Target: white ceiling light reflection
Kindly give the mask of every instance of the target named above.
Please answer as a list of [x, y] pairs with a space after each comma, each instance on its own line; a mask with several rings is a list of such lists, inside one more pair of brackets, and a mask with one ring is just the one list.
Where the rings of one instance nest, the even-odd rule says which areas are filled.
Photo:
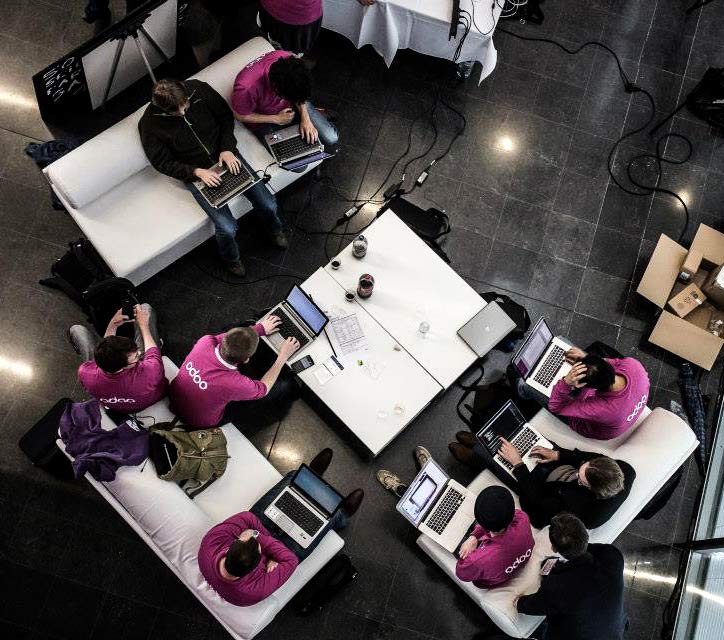
[[505, 135], [497, 139], [496, 145], [497, 148], [507, 152], [511, 152], [515, 150], [516, 146], [515, 141], [509, 136]]
[[6, 372], [16, 376], [28, 379], [32, 378], [33, 374], [33, 370], [31, 366], [22, 361], [10, 358], [0, 355], [0, 372]]
[[[686, 208], [691, 207], [691, 194], [687, 191], [682, 191], [678, 193], [678, 195], [685, 204], [688, 207]], [[677, 202], [681, 207], [681, 203], [677, 201]]]
[[[676, 583], [676, 578], [671, 576], [664, 576], [647, 572], [635, 571], [631, 569], [625, 568], [624, 574], [638, 579], [673, 585]], [[694, 585], [689, 585], [685, 588], [687, 592], [716, 603], [721, 606], [724, 606], [724, 597], [701, 588]]]

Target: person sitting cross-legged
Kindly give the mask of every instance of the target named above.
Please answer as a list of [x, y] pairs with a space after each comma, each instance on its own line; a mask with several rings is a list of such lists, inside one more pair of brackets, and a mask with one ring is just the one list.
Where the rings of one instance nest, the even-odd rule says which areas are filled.
[[[356, 513], [364, 497], [363, 489], [356, 489], [344, 498], [325, 527], [306, 548], [298, 544], [263, 513], [291, 482], [294, 475], [293, 470], [257, 501], [251, 510], [234, 515], [211, 529], [202, 540], [198, 555], [198, 563], [202, 574], [211, 587], [226, 601], [239, 606], [251, 606], [265, 599], [284, 584], [293, 573], [300, 562], [307, 558], [330, 530], [338, 531], [347, 526], [350, 517]], [[325, 473], [333, 457], [332, 449], [325, 448], [309, 464], [310, 469], [320, 477]]]

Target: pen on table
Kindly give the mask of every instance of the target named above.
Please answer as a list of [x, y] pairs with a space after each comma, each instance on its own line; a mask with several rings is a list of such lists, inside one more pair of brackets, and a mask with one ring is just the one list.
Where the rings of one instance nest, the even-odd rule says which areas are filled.
[[323, 331], [332, 351], [333, 355], [338, 358], [338, 355], [329, 336], [327, 332], [326, 325], [323, 329]]

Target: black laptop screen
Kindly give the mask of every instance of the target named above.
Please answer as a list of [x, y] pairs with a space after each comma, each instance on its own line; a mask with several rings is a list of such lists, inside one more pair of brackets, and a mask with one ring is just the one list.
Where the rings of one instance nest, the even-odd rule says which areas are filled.
[[524, 379], [530, 373], [553, 339], [553, 334], [545, 321], [541, 319], [530, 334], [522, 347], [513, 359], [513, 364]]
[[296, 473], [292, 484], [322, 509], [332, 515], [344, 498], [328, 484], [303, 464]]
[[508, 401], [484, 426], [477, 435], [483, 444], [493, 453], [497, 452], [499, 444], [499, 438], [504, 438], [509, 441], [515, 436], [522, 425], [526, 422], [524, 417], [516, 406], [512, 401]]
[[295, 284], [287, 297], [286, 301], [306, 324], [315, 335], [319, 334], [327, 322], [327, 318], [308, 296]]

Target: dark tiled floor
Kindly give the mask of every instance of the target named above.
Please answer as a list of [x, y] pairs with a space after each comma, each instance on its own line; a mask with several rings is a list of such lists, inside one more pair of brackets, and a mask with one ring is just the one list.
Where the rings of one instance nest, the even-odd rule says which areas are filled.
[[[473, 82], [445, 91], [448, 101], [466, 112], [468, 131], [412, 198], [418, 205], [445, 207], [454, 226], [446, 245], [454, 266], [476, 290], [502, 289], [578, 343], [601, 339], [642, 360], [652, 380], [652, 404], [668, 407], [677, 398], [677, 360], [645, 341], [654, 310], [633, 291], [660, 231], [677, 235], [682, 211], [666, 199], [628, 196], [610, 182], [605, 165], [612, 141], [645, 114], [641, 103], [622, 91], [612, 60], [590, 47], [571, 57], [548, 45], [519, 42], [501, 33], [494, 38], [500, 56], [497, 70], [479, 87]], [[11, 638], [194, 638], [225, 638], [225, 633], [98, 495], [82, 483], [63, 486], [33, 469], [18, 450], [9, 445], [0, 463], [0, 629]], [[78, 18], [84, 0], [13, 0], [4, 4], [0, 38], [0, 337], [2, 356], [29, 364], [33, 374], [4, 370], [0, 399], [0, 422], [6, 443], [13, 443], [59, 396], [83, 397], [75, 379], [76, 357], [64, 339], [65, 328], [83, 317], [64, 296], [36, 284], [79, 231], [66, 215], [51, 209], [42, 177], [21, 151], [27, 142], [55, 137], [38, 116], [29, 76], [92, 33]], [[411, 447], [422, 442], [463, 482], [471, 478], [447, 456], [448, 425], [457, 399], [454, 390], [441, 397], [373, 463], [366, 459], [300, 400], [286, 421], [261, 430], [252, 439], [280, 471], [287, 471], [326, 445], [337, 451], [329, 477], [344, 490], [364, 486], [367, 500], [344, 537], [361, 577], [323, 613], [307, 620], [283, 612], [260, 638], [330, 638], [342, 635], [362, 639], [472, 638], [493, 628], [487, 618], [415, 548], [415, 534], [393, 510], [390, 498], [375, 484], [374, 471], [381, 466], [412, 474]], [[280, 198], [293, 229], [290, 250], [282, 256], [256, 246], [253, 234], [242, 232], [250, 279], [279, 275], [278, 279], [235, 287], [222, 283], [210, 242], [141, 286], [143, 297], [155, 305], [168, 332], [167, 353], [178, 362], [198, 336], [250, 315], [275, 300], [294, 274], [307, 275], [326, 259], [322, 236], [307, 232], [326, 228], [348, 207], [330, 187], [301, 180]], [[345, 198], [371, 198], [392, 165], [414, 118], [429, 108], [436, 85], [451, 72], [446, 64], [402, 51], [389, 71], [371, 50], [356, 51], [341, 38], [325, 32], [315, 76], [318, 100], [339, 110], [344, 151], [323, 169]], [[552, 36], [570, 48], [597, 38], [615, 47], [629, 76], [654, 94], [661, 113], [672, 107], [696, 82], [707, 66], [724, 66], [724, 48], [720, 41], [724, 3], [712, 3], [700, 15], [684, 16], [690, 0], [596, 0], [548, 0], [544, 25], [506, 25], [525, 34]], [[670, 545], [684, 535], [699, 480], [695, 466], [687, 465], [681, 484], [665, 508], [653, 520], [634, 522], [616, 543], [626, 553], [627, 607], [636, 614], [628, 638], [655, 639], [679, 557]], [[691, 138], [695, 150], [687, 166], [666, 170], [661, 184], [688, 194], [693, 219], [723, 229], [724, 137], [683, 110], [669, 127]], [[224, 34], [227, 47], [252, 35], [253, 5], [245, 5], [231, 36]], [[97, 131], [138, 105], [138, 96], [120, 101], [105, 118], [90, 119], [89, 128]], [[624, 160], [651, 147], [641, 134], [622, 147], [613, 165], [620, 171]], [[437, 150], [443, 150], [456, 126], [454, 115], [439, 112]], [[431, 141], [432, 129], [423, 114], [413, 129], [413, 153]], [[494, 379], [505, 368], [504, 356], [497, 354], [488, 361], [487, 376]], [[704, 380], [704, 392], [715, 393], [722, 364]], [[355, 225], [368, 220], [375, 207], [366, 207]], [[310, 188], [315, 193], [312, 206], [303, 207]], [[426, 161], [417, 161], [407, 175], [415, 175]], [[672, 142], [666, 153], [680, 153]]]

